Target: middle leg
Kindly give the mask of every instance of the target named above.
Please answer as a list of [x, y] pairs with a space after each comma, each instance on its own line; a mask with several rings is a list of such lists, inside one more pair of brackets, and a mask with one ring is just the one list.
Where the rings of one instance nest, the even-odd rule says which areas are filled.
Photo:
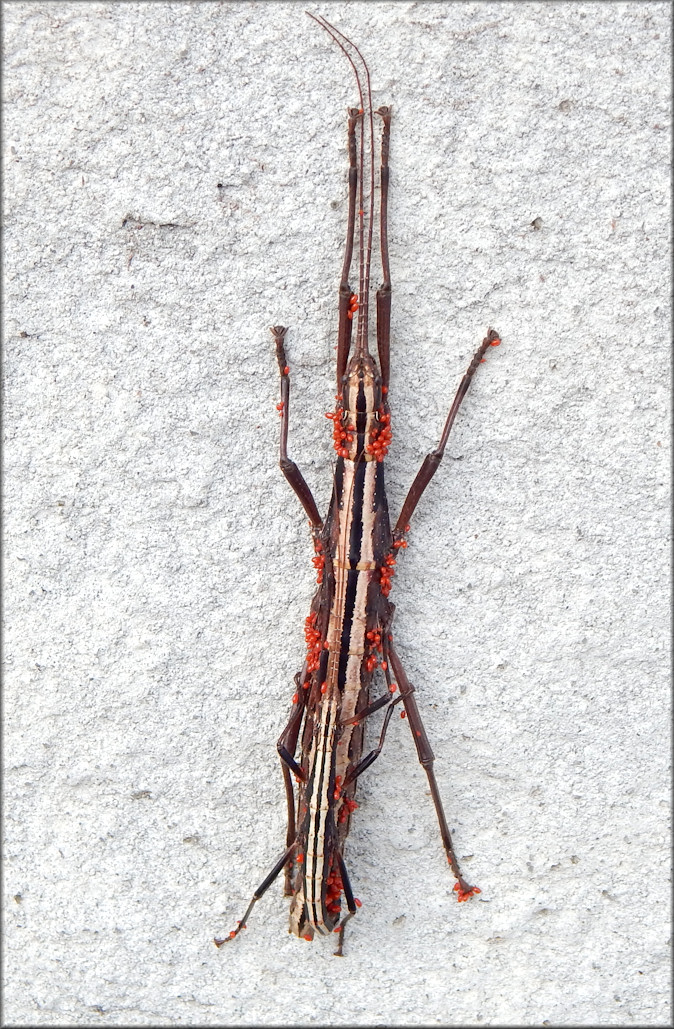
[[490, 328], [488, 333], [472, 359], [467, 370], [462, 379], [449, 412], [438, 447], [426, 456], [405, 500], [393, 533], [395, 539], [401, 539], [407, 530], [410, 519], [426, 487], [435, 473], [443, 457], [450, 432], [459, 408], [477, 368], [482, 361], [489, 347], [499, 345], [501, 341], [497, 332]]

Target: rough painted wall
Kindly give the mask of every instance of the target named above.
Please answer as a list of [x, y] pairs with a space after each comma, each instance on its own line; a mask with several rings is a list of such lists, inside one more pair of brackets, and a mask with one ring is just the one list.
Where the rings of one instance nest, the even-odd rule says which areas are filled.
[[314, 578], [306, 519], [278, 470], [278, 383], [269, 324], [287, 324], [293, 387], [291, 449], [322, 506], [329, 498], [336, 299], [346, 215], [345, 109], [357, 100], [347, 61], [295, 3], [70, 3], [5, 5], [5, 631], [6, 1025], [661, 1025], [669, 1023], [668, 643], [670, 7], [664, 3], [330, 3], [316, 6], [359, 44], [370, 62], [376, 104], [392, 103], [390, 240], [393, 287], [393, 442], [389, 463], [390, 506], [396, 512], [424, 454], [434, 446], [459, 378], [488, 325], [500, 329], [504, 342], [480, 371], [453, 433], [447, 458], [423, 500], [395, 584], [397, 644], [419, 696], [457, 849], [481, 898], [456, 905], [425, 782], [405, 723], [394, 720], [381, 758], [363, 778], [346, 858], [362, 909], [349, 928], [344, 961], [332, 958], [332, 940], [309, 945], [287, 936], [287, 905], [273, 886], [237, 943], [218, 952], [210, 941], [230, 929], [284, 845], [284, 800], [274, 743], [287, 717]]

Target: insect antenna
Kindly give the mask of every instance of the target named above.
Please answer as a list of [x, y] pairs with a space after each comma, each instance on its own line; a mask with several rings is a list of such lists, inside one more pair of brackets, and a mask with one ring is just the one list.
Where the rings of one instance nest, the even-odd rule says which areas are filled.
[[[374, 120], [372, 104], [370, 72], [362, 53], [355, 44], [322, 16], [317, 16], [307, 11], [307, 15], [329, 34], [345, 55], [352, 67], [358, 87], [361, 113], [358, 167], [359, 183], [359, 284], [357, 319], [356, 352], [360, 357], [368, 354], [368, 322], [371, 262], [374, 216], [374, 171], [375, 165], [374, 142]], [[366, 148], [368, 153], [367, 194], [365, 188], [365, 156]], [[356, 60], [362, 65], [360, 73]], [[365, 209], [365, 200], [367, 196], [367, 213]], [[364, 87], [361, 78], [361, 72], [364, 78]], [[367, 147], [366, 142], [366, 120], [367, 124]]]

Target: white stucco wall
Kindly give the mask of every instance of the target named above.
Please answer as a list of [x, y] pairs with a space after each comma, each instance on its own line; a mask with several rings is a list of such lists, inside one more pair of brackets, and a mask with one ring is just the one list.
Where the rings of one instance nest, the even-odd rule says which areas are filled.
[[329, 941], [307, 944], [287, 936], [287, 907], [278, 885], [263, 899], [237, 943], [218, 952], [211, 940], [231, 928], [283, 847], [285, 802], [274, 744], [288, 713], [314, 578], [306, 519], [277, 468], [277, 373], [268, 325], [286, 323], [293, 378], [291, 449], [323, 507], [330, 494], [330, 434], [337, 289], [345, 221], [345, 109], [357, 99], [346, 60], [295, 3], [14, 3], [5, 5], [5, 758], [6, 1025], [663, 1025], [669, 1023], [668, 487], [669, 483], [669, 4], [597, 3], [330, 3], [316, 7], [359, 43], [371, 66], [375, 103], [393, 104], [390, 236], [394, 299], [390, 503], [396, 512], [423, 456], [433, 445], [470, 354], [491, 324], [503, 334], [462, 409], [444, 464], [423, 500], [395, 584], [397, 640], [427, 724], [448, 816], [467, 874], [484, 892], [470, 904], [456, 905], [423, 775], [405, 724], [395, 719], [381, 758], [363, 778], [346, 858], [361, 908], [339, 962]]

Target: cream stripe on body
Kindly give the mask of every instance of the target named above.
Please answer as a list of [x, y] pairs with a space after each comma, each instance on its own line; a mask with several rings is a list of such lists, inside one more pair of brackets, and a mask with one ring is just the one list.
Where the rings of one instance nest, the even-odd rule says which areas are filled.
[[[365, 651], [365, 634], [367, 630], [367, 598], [370, 581], [375, 572], [373, 545], [375, 480], [377, 467], [376, 462], [367, 462], [363, 487], [362, 534], [359, 565], [366, 567], [359, 570], [350, 637], [348, 643], [348, 657], [345, 682], [341, 699], [340, 719], [344, 721], [354, 716], [361, 687], [361, 674], [362, 662]], [[333, 606], [328, 631], [329, 647], [336, 647], [335, 679], [338, 671], [339, 655], [345, 610], [347, 567], [337, 567], [335, 571], [336, 579], [335, 599], [341, 594], [341, 604]], [[336, 774], [344, 778], [349, 761], [348, 753], [354, 725], [344, 727], [337, 749]], [[353, 513], [353, 504], [345, 505], [339, 519], [344, 518], [344, 525], [340, 527], [340, 539], [349, 540]], [[345, 461], [343, 495], [347, 495], [347, 486], [352, 489], [356, 465], [350, 461]]]
[[337, 721], [338, 699], [334, 694], [327, 705], [327, 716], [320, 732], [315, 735], [311, 758], [311, 767], [315, 768], [314, 786], [309, 807], [309, 826], [305, 870], [305, 886], [308, 920], [319, 932], [325, 933], [329, 931], [323, 920], [322, 907], [322, 891], [324, 859], [325, 828], [329, 804], [330, 765]]
[[[349, 641], [345, 680], [341, 694], [338, 679], [346, 605], [348, 574], [350, 569], [349, 552], [354, 509], [355, 478], [358, 461], [352, 460], [356, 455], [357, 442], [355, 432], [350, 459], [344, 459], [341, 504], [339, 511], [338, 551], [333, 560], [335, 587], [327, 634], [329, 652], [324, 699], [318, 714], [320, 728], [315, 733], [310, 756], [310, 768], [314, 769], [310, 803], [303, 891], [308, 923], [322, 935], [329, 931], [324, 921], [322, 900], [325, 853], [325, 831], [330, 802], [330, 775], [337, 724], [354, 716], [361, 687], [361, 673], [367, 627], [367, 599], [369, 584], [376, 571], [373, 546], [375, 489], [377, 465], [375, 461], [367, 461], [363, 481], [362, 536], [356, 569], [358, 576]], [[335, 776], [345, 777], [349, 763], [349, 748], [355, 725], [343, 726], [335, 757]], [[372, 381], [363, 384], [366, 397], [365, 440], [369, 439], [374, 409], [374, 391]], [[293, 904], [291, 911], [291, 928], [293, 932], [301, 913], [300, 904]], [[354, 423], [357, 391], [351, 391]]]

